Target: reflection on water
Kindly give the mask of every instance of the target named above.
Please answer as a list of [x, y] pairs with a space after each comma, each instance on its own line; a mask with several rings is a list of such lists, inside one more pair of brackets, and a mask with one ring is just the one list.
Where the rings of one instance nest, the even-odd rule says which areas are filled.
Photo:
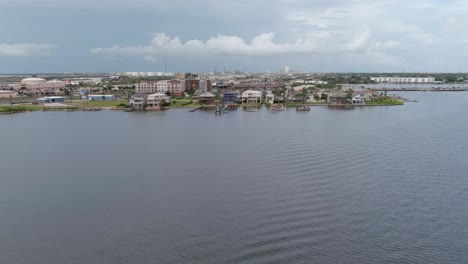
[[349, 111], [332, 110], [325, 107], [312, 107], [310, 112], [298, 112], [293, 108], [276, 114], [264, 108], [254, 114], [240, 110], [217, 116], [211, 110], [189, 113], [186, 109], [144, 113], [103, 112], [37, 112], [0, 117], [0, 167], [0, 263], [318, 263], [466, 263], [468, 259], [467, 221], [468, 121], [466, 117], [468, 93], [409, 93], [402, 96], [421, 101], [402, 106], [357, 108]]

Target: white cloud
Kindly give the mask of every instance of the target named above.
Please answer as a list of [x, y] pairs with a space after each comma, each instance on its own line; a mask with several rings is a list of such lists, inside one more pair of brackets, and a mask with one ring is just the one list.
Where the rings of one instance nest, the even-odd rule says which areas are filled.
[[20, 57], [41, 56], [45, 56], [49, 55], [52, 49], [58, 48], [58, 45], [40, 44], [32, 44], [28, 43], [18, 44], [8, 44], [0, 43], [0, 56], [11, 57]]
[[390, 50], [397, 49], [401, 48], [401, 44], [400, 41], [396, 41], [392, 40], [391, 41], [377, 42], [372, 46], [372, 49], [381, 50]]
[[149, 60], [154, 55], [166, 53], [171, 54], [210, 54], [219, 55], [242, 56], [292, 54], [309, 54], [338, 51], [345, 52], [359, 52], [368, 48], [368, 42], [370, 35], [370, 30], [363, 30], [351, 38], [348, 44], [342, 45], [329, 43], [327, 39], [327, 34], [322, 31], [317, 34], [309, 34], [290, 42], [275, 42], [274, 39], [275, 34], [271, 32], [257, 35], [249, 42], [238, 36], [219, 35], [212, 37], [205, 41], [196, 39], [189, 40], [184, 42], [178, 37], [171, 37], [162, 32], [155, 35], [148, 45], [140, 46], [123, 46], [116, 45], [109, 47], [102, 47], [91, 49], [91, 53], [96, 54], [115, 54], [138, 55], [146, 55], [145, 60]]
[[[398, 39], [410, 43], [414, 43], [413, 47], [424, 45], [432, 45], [436, 39], [433, 27], [431, 28], [426, 21], [419, 21], [411, 16], [408, 19], [407, 13], [416, 12], [425, 12], [427, 8], [433, 8], [435, 5], [426, 1], [415, 1], [411, 6], [400, 0], [392, 0], [372, 1], [363, 0], [359, 1], [339, 1], [322, 8], [305, 8], [298, 11], [291, 11], [285, 15], [285, 22], [294, 24], [295, 29], [299, 32], [302, 24], [303, 31], [313, 32], [320, 30], [329, 32], [330, 36], [335, 37], [335, 41], [348, 41], [352, 36], [353, 32], [361, 31], [358, 35], [354, 36], [354, 41], [343, 46], [354, 50], [359, 49], [360, 44], [372, 41], [383, 43], [381, 39]], [[373, 34], [371, 35], [360, 30], [363, 25]], [[446, 24], [453, 25], [455, 20], [449, 19]], [[417, 13], [413, 17], [420, 17]], [[395, 9], [398, 5], [401, 9]], [[386, 49], [383, 45], [381, 48]]]
[[457, 18], [453, 17], [449, 17], [445, 22], [445, 26], [449, 28], [454, 28], [456, 27], [458, 23], [457, 22]]
[[351, 51], [362, 51], [366, 49], [368, 42], [371, 36], [371, 32], [370, 31], [366, 29], [358, 33], [353, 39], [353, 40], [348, 43], [344, 45], [344, 50]]

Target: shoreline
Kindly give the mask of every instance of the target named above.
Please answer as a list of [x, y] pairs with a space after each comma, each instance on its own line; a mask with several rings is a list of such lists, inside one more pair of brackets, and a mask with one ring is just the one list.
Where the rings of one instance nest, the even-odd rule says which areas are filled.
[[[59, 107], [55, 106], [43, 107], [45, 106], [26, 105], [4, 106], [0, 105], [0, 115], [6, 115], [23, 113], [30, 112], [75, 112], [80, 111], [84, 112], [103, 111], [107, 110], [114, 111], [126, 111], [126, 108], [108, 107], [92, 107], [85, 108], [74, 106], [61, 106]], [[180, 106], [176, 107], [165, 107], [159, 110], [139, 110], [127, 111], [130, 112], [148, 112], [163, 111], [177, 109], [193, 109], [198, 107], [190, 106]], [[350, 105], [356, 107], [367, 107], [390, 106], [400, 106], [404, 104], [370, 104], [368, 105]], [[264, 107], [268, 109], [273, 107], [273, 105], [267, 106], [263, 104], [255, 105], [242, 105], [242, 104], [235, 108], [236, 109], [248, 107], [253, 107], [262, 108]], [[314, 107], [333, 107], [333, 105], [325, 104], [305, 104], [303, 105]], [[216, 108], [216, 105], [203, 105], [202, 109], [212, 110]], [[304, 104], [295, 104], [293, 105], [285, 105], [286, 108], [295, 108]], [[1, 112], [2, 109], [9, 109]]]

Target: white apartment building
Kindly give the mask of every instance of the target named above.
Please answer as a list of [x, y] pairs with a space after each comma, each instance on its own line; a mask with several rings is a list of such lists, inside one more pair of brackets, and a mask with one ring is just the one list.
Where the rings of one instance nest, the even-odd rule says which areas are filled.
[[183, 82], [172, 80], [167, 81], [147, 82], [142, 82], [135, 85], [135, 89], [137, 93], [164, 93], [168, 92], [173, 93], [177, 93], [184, 92], [185, 90], [185, 85]]
[[372, 77], [369, 79], [378, 83], [434, 83], [435, 79], [434, 77]]

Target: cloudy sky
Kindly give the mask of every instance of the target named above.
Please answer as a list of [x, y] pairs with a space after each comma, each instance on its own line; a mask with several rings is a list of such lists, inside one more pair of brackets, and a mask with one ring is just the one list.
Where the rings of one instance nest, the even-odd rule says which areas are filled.
[[297, 71], [466, 71], [468, 64], [467, 56], [468, 34], [464, 28], [468, 23], [468, 1], [346, 0], [131, 0], [0, 0], [0, 73], [58, 72], [164, 71], [164, 56], [167, 56], [167, 69], [172, 72], [191, 71], [235, 70], [250, 71], [278, 71], [286, 65]]

